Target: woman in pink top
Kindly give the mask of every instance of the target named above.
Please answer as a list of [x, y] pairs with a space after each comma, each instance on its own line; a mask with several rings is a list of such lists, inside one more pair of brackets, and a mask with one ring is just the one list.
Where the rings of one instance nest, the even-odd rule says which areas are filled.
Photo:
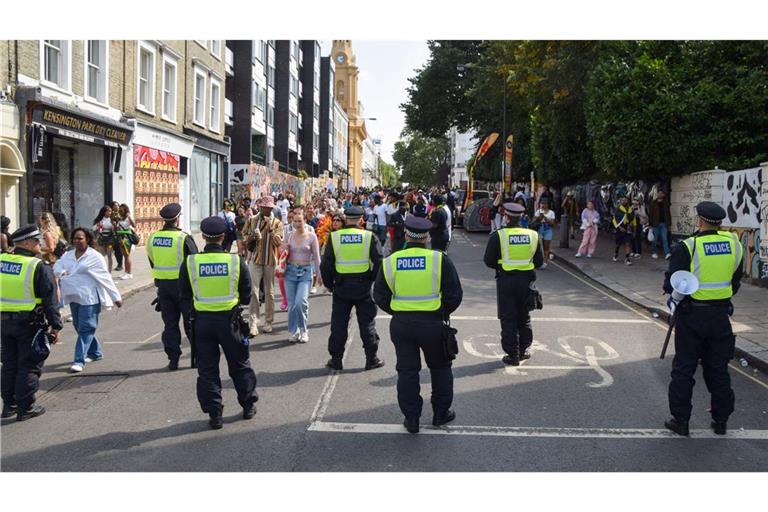
[[289, 343], [305, 343], [309, 341], [307, 324], [308, 312], [308, 298], [310, 289], [312, 285], [313, 269], [318, 269], [320, 265], [319, 244], [315, 233], [308, 230], [305, 221], [304, 212], [300, 209], [294, 209], [292, 222], [293, 230], [284, 242], [289, 251], [284, 280], [288, 304], [288, 317]]

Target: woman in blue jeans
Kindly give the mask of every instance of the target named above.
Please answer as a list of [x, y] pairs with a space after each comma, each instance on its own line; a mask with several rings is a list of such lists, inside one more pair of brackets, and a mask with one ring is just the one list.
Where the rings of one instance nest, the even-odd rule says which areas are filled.
[[64, 305], [69, 304], [71, 310], [73, 325], [78, 335], [75, 345], [74, 361], [69, 370], [74, 373], [82, 372], [86, 363], [102, 360], [101, 345], [96, 337], [99, 315], [102, 307], [111, 308], [114, 303], [118, 308], [122, 306], [121, 296], [110, 276], [104, 257], [93, 248], [93, 234], [88, 230], [79, 226], [72, 231], [71, 242], [73, 249], [66, 252], [55, 264], [54, 273], [59, 279], [62, 301]]
[[320, 261], [318, 240], [314, 232], [310, 232], [306, 227], [304, 212], [300, 207], [293, 210], [292, 232], [284, 243], [289, 252], [284, 279], [288, 304], [288, 319], [289, 343], [305, 343], [309, 342], [308, 329], [308, 299], [313, 277], [313, 272], [319, 268]]

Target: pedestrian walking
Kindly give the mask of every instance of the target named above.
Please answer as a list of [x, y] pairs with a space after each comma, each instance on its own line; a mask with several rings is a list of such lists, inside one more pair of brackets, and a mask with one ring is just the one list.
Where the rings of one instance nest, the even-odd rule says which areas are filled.
[[55, 275], [59, 280], [61, 299], [64, 306], [69, 305], [72, 316], [72, 322], [78, 336], [75, 345], [73, 362], [69, 372], [78, 373], [84, 370], [86, 364], [103, 359], [102, 346], [96, 335], [101, 311], [105, 309], [111, 309], [115, 304], [119, 309], [122, 305], [122, 298], [110, 275], [103, 256], [93, 248], [93, 234], [85, 228], [79, 227], [72, 230], [71, 243], [74, 249], [66, 252], [53, 268]]
[[234, 203], [228, 199], [224, 199], [222, 209], [217, 215], [225, 221], [227, 226], [227, 230], [222, 248], [227, 252], [231, 252], [231, 247], [236, 238], [236, 215], [234, 212]]
[[138, 239], [135, 230], [135, 223], [131, 215], [129, 205], [122, 203], [119, 207], [119, 217], [116, 226], [116, 244], [115, 251], [122, 254], [125, 273], [120, 279], [125, 280], [133, 279], [131, 252], [132, 247]]
[[169, 360], [168, 370], [177, 371], [181, 353], [181, 332], [178, 320], [183, 319], [184, 330], [190, 344], [192, 368], [196, 367], [196, 352], [193, 339], [190, 332], [190, 320], [191, 302], [182, 298], [179, 293], [179, 271], [186, 257], [199, 251], [193, 237], [182, 231], [179, 226], [179, 218], [182, 208], [179, 203], [171, 203], [164, 206], [159, 213], [165, 222], [163, 228], [149, 236], [146, 243], [146, 250], [151, 268], [151, 273], [157, 290], [156, 305], [156, 310], [160, 312], [164, 326], [161, 338], [164, 350]]
[[390, 324], [390, 335], [396, 351], [397, 387], [398, 404], [404, 416], [404, 425], [409, 433], [418, 433], [423, 403], [420, 391], [421, 352], [430, 371], [432, 391], [431, 400], [434, 426], [441, 426], [455, 420], [456, 414], [451, 408], [453, 400], [452, 360], [456, 355], [445, 345], [444, 332], [444, 322], [449, 322], [449, 317], [461, 304], [463, 293], [458, 274], [449, 257], [441, 251], [426, 249], [426, 243], [433, 224], [426, 219], [410, 216], [405, 221], [405, 232], [408, 248], [397, 252], [386, 258], [377, 276], [374, 288], [374, 297], [377, 305], [392, 316]]
[[351, 312], [354, 306], [366, 357], [365, 370], [383, 367], [385, 362], [377, 357], [379, 337], [376, 331], [375, 320], [377, 310], [371, 296], [371, 287], [381, 264], [381, 248], [371, 232], [360, 229], [358, 224], [365, 211], [361, 208], [353, 206], [345, 211], [346, 224], [344, 228], [330, 233], [331, 242], [324, 254], [320, 266], [322, 281], [333, 294], [331, 320], [331, 330], [328, 343], [328, 350], [331, 357], [326, 366], [335, 370], [343, 370], [342, 361], [348, 334], [348, 325]]
[[618, 261], [618, 254], [621, 247], [625, 247], [625, 265], [632, 265], [631, 257], [632, 251], [632, 246], [635, 228], [637, 223], [633, 212], [631, 208], [628, 204], [628, 199], [625, 195], [619, 198], [620, 203], [615, 212], [612, 219], [612, 225], [616, 231], [615, 236], [615, 251], [613, 259], [614, 262]]
[[10, 226], [10, 218], [4, 216], [0, 216], [0, 253], [7, 253], [12, 252], [12, 243], [9, 230]]
[[285, 247], [288, 251], [288, 255], [285, 273], [285, 287], [287, 294], [289, 343], [305, 343], [309, 341], [308, 329], [309, 295], [313, 280], [313, 269], [319, 268], [320, 264], [319, 244], [316, 234], [306, 225], [302, 208], [295, 208], [293, 212], [292, 230], [286, 239]]
[[542, 249], [539, 244], [539, 236], [535, 231], [520, 227], [519, 222], [524, 210], [518, 203], [504, 203], [506, 227], [499, 230], [497, 235], [489, 237], [483, 259], [486, 266], [496, 271], [497, 311], [501, 326], [501, 345], [506, 354], [501, 360], [507, 365], [518, 366], [521, 360], [530, 358], [529, 348], [533, 340], [533, 335], [528, 305], [533, 283], [536, 279], [535, 269], [544, 265], [545, 259]]
[[259, 335], [258, 327], [260, 316], [259, 286], [263, 281], [264, 295], [265, 316], [262, 330], [266, 333], [271, 333], [273, 329], [274, 313], [274, 292], [275, 270], [283, 240], [283, 224], [274, 214], [275, 205], [273, 196], [262, 196], [259, 208], [259, 213], [252, 218], [245, 229], [245, 236], [252, 249], [249, 254], [248, 261], [248, 267], [253, 296], [249, 308], [251, 336]]
[[669, 232], [668, 227], [671, 220], [670, 206], [666, 199], [666, 195], [664, 191], [658, 190], [656, 198], [651, 204], [649, 212], [649, 224], [654, 233], [651, 250], [651, 257], [657, 260], [658, 256], [657, 250], [660, 242], [664, 253], [665, 259], [670, 259], [671, 255], [669, 240]]
[[114, 201], [110, 204], [111, 212], [111, 217], [114, 230], [114, 239], [113, 252], [117, 265], [114, 269], [118, 272], [124, 270], [123, 265], [123, 253], [120, 251], [118, 235], [117, 236], [118, 223], [120, 219], [119, 210], [120, 202]]
[[542, 198], [539, 203], [540, 207], [535, 213], [530, 228], [538, 231], [543, 251], [544, 261], [540, 268], [544, 269], [547, 267], [547, 263], [552, 257], [550, 250], [551, 241], [553, 237], [554, 227], [556, 223], [555, 214], [550, 208], [550, 203], [548, 199]]
[[642, 253], [642, 247], [643, 239], [648, 228], [648, 217], [642, 204], [636, 199], [632, 201], [632, 211], [636, 221], [636, 225], [634, 230], [632, 242], [632, 252], [631, 256], [635, 258], [640, 258]]
[[393, 253], [403, 249], [406, 243], [404, 229], [404, 222], [408, 216], [407, 209], [407, 203], [401, 200], [398, 204], [398, 209], [389, 218], [388, 224], [393, 231], [391, 246], [391, 253]]
[[572, 191], [568, 191], [561, 204], [561, 209], [562, 213], [566, 214], [568, 219], [568, 233], [571, 239], [575, 239], [575, 233], [579, 224], [578, 213], [578, 207], [577, 202]]
[[0, 393], [3, 401], [2, 418], [8, 418], [16, 414], [18, 422], [44, 414], [46, 408], [35, 404], [35, 395], [39, 387], [39, 380], [44, 362], [33, 355], [32, 342], [41, 324], [47, 322], [53, 343], [57, 342], [62, 323], [58, 308], [55, 280], [51, 267], [40, 262], [41, 233], [36, 225], [27, 225], [11, 233], [9, 237], [15, 252], [0, 254], [0, 363]]
[[189, 255], [180, 270], [179, 285], [182, 299], [192, 301], [194, 311], [192, 325], [192, 331], [198, 354], [197, 397], [203, 412], [209, 414], [209, 424], [212, 429], [220, 429], [223, 425], [223, 404], [219, 371], [220, 347], [226, 359], [229, 373], [237, 393], [237, 399], [243, 411], [243, 419], [252, 419], [256, 412], [255, 402], [259, 399], [255, 391], [257, 379], [249, 360], [248, 329], [243, 327], [243, 319], [239, 305], [248, 305], [251, 300], [252, 289], [246, 263], [236, 254], [228, 254], [222, 247], [228, 227], [226, 221], [220, 217], [208, 217], [201, 222], [200, 227], [206, 243], [203, 253]]
[[590, 199], [581, 214], [581, 230], [583, 231], [582, 240], [575, 256], [578, 258], [585, 254], [587, 258], [592, 258], [595, 252], [598, 228], [600, 220], [599, 214], [594, 208], [594, 203]]
[[242, 206], [238, 206], [235, 218], [235, 235], [237, 254], [244, 258], [247, 256], [246, 247], [243, 238], [243, 230], [248, 219], [245, 208]]
[[733, 314], [732, 296], [738, 292], [741, 283], [744, 249], [736, 233], [718, 230], [727, 213], [720, 205], [705, 200], [696, 206], [698, 231], [676, 246], [672, 253], [663, 286], [665, 293], [671, 294], [673, 290], [670, 281], [671, 274], [679, 270], [691, 271], [699, 281], [699, 289], [678, 304], [671, 296], [668, 303], [675, 318], [675, 351], [668, 394], [671, 419], [665, 422], [665, 426], [679, 435], [688, 436], [692, 407], [691, 400], [697, 366], [701, 362], [704, 380], [711, 397], [710, 411], [714, 433], [723, 436], [727, 429], [727, 422], [735, 407], [735, 395], [731, 385], [728, 364], [735, 351], [735, 339], [729, 317]]
[[372, 209], [373, 229], [383, 251], [386, 246], [387, 234], [387, 219], [388, 205], [383, 202], [380, 196], [376, 195], [374, 198], [374, 205]]
[[44, 212], [40, 216], [38, 223], [41, 234], [43, 235], [41, 247], [42, 260], [46, 263], [51, 265], [55, 263], [61, 254], [62, 256], [67, 242], [62, 242], [63, 233], [52, 214], [48, 212]]
[[[112, 218], [113, 212], [111, 206], [105, 205], [100, 210], [97, 216], [94, 220], [93, 231], [96, 237], [97, 247], [100, 247], [102, 254], [104, 254], [107, 261], [109, 273], [112, 273], [112, 257], [116, 240], [115, 235], [116, 228]], [[123, 269], [118, 264], [118, 268]]]
[[432, 225], [430, 230], [431, 248], [435, 250], [446, 252], [448, 245], [450, 236], [449, 229], [449, 214], [444, 207], [444, 197], [438, 194], [434, 194], [431, 200], [434, 209], [430, 212], [429, 219]]

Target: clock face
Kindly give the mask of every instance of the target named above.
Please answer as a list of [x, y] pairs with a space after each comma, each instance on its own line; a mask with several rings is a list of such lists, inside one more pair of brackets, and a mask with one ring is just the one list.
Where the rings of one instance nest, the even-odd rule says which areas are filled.
[[345, 61], [345, 56], [342, 54], [340, 54], [336, 56], [336, 61], [339, 63], [344, 63]]

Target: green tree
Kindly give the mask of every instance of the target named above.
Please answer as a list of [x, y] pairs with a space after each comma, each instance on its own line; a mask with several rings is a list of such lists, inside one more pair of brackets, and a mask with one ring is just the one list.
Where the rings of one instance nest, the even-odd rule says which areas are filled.
[[387, 162], [381, 159], [379, 165], [381, 176], [382, 185], [386, 187], [390, 187], [398, 185], [400, 182], [400, 176], [395, 165]]
[[424, 136], [417, 132], [406, 130], [401, 135], [401, 139], [395, 143], [393, 155], [395, 165], [400, 171], [400, 181], [420, 186], [426, 186], [438, 183], [437, 169], [448, 161], [450, 151], [449, 140], [444, 137], [437, 138]]

